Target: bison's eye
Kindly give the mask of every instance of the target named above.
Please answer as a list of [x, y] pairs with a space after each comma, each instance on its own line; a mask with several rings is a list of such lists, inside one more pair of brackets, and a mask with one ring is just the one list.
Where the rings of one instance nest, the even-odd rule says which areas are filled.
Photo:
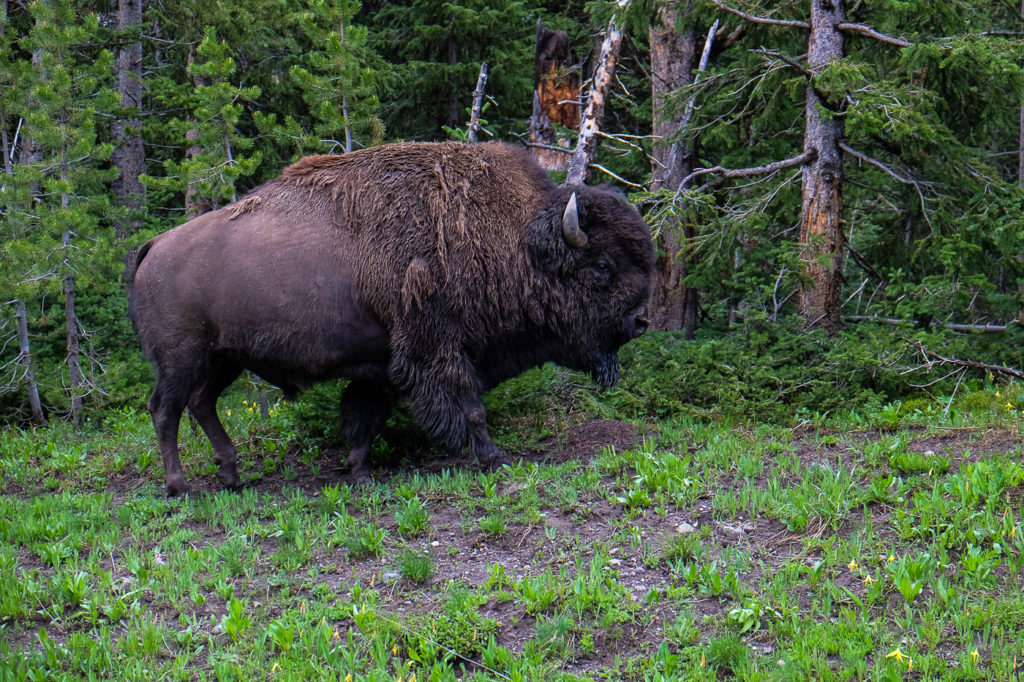
[[594, 263], [592, 267], [595, 272], [603, 279], [607, 280], [611, 277], [613, 270], [611, 263], [605, 259], [601, 259]]

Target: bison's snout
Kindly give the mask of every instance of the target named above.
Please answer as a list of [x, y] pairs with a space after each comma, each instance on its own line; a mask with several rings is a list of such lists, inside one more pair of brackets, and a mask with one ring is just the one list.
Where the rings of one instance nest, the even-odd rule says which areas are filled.
[[633, 312], [632, 330], [631, 335], [634, 339], [646, 332], [650, 324], [647, 318], [647, 311], [646, 306], [642, 306]]

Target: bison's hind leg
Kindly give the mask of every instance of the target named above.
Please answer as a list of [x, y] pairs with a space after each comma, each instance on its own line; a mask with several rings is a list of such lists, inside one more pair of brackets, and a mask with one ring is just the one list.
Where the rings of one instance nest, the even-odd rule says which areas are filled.
[[225, 362], [213, 366], [196, 389], [192, 393], [188, 403], [189, 411], [199, 423], [214, 449], [214, 461], [218, 465], [217, 478], [223, 486], [229, 489], [237, 489], [241, 486], [237, 471], [237, 450], [220, 421], [216, 409], [217, 398], [241, 374], [241, 368], [233, 363]]
[[380, 430], [393, 408], [395, 398], [394, 392], [386, 378], [375, 380], [359, 378], [352, 380], [346, 387], [342, 396], [340, 410], [346, 440], [352, 448], [346, 462], [351, 478], [357, 482], [366, 483], [370, 480], [366, 459], [370, 451], [373, 438]]
[[197, 380], [198, 373], [194, 367], [168, 364], [162, 366], [158, 361], [157, 366], [158, 379], [148, 404], [157, 437], [165, 472], [165, 480], [168, 496], [173, 497], [189, 493], [189, 486], [180, 462], [177, 442], [180, 420], [189, 396]]

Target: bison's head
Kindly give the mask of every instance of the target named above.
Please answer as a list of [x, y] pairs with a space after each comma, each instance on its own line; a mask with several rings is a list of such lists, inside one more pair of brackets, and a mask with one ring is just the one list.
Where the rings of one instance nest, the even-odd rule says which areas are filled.
[[618, 350], [625, 343], [643, 333], [647, 328], [646, 307], [654, 255], [649, 229], [635, 209], [619, 194], [609, 188], [578, 186], [557, 188], [550, 193], [549, 200], [532, 222], [527, 234], [531, 262], [540, 281], [538, 307], [534, 314], [558, 339], [555, 353], [560, 364], [589, 372], [603, 386], [613, 385], [618, 377]]

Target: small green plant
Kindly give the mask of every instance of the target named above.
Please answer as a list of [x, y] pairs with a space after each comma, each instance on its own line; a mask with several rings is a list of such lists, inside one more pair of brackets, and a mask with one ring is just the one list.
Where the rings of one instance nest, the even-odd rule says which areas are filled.
[[480, 529], [486, 534], [492, 536], [496, 536], [504, 534], [507, 530], [507, 526], [505, 518], [503, 514], [492, 514], [484, 517], [480, 520], [479, 525]]
[[246, 604], [233, 596], [227, 605], [227, 610], [226, 614], [222, 616], [219, 622], [220, 629], [230, 637], [232, 641], [237, 642], [242, 635], [249, 629], [252, 623], [251, 619], [246, 612]]
[[423, 552], [410, 549], [404, 549], [397, 558], [399, 572], [402, 577], [415, 583], [423, 583], [427, 581], [433, 572], [434, 568], [434, 563], [430, 555]]
[[399, 510], [395, 512], [395, 519], [398, 525], [398, 531], [403, 537], [410, 538], [416, 537], [427, 526], [430, 516], [428, 512], [424, 507], [418, 496], [414, 496], [405, 500], [405, 504]]

